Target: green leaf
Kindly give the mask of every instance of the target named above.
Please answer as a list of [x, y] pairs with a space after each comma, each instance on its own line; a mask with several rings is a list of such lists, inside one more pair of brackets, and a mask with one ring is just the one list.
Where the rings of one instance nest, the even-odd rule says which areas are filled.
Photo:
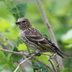
[[1, 18], [0, 19], [0, 31], [6, 31], [11, 27], [9, 21], [5, 19]]
[[44, 55], [40, 55], [42, 56], [38, 56], [37, 59], [46, 64], [48, 64], [48, 57]]
[[23, 44], [19, 44], [18, 49], [20, 51], [28, 50], [27, 49], [27, 47], [25, 43], [21, 43]]

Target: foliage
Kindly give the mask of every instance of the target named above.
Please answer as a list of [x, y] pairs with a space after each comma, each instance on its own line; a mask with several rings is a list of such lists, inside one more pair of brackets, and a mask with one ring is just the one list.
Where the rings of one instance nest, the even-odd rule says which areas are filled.
[[[5, 39], [0, 36], [0, 42], [4, 43], [4, 45], [8, 47], [11, 50], [18, 51], [16, 50], [20, 51], [24, 50], [23, 51], [27, 49], [26, 45], [22, 42], [21, 41], [19, 38], [20, 37], [19, 35], [19, 31], [20, 31], [18, 27], [17, 27], [15, 23], [17, 19], [21, 17], [25, 17], [29, 19], [31, 22], [33, 27], [34, 27], [39, 30], [39, 31], [45, 35], [45, 34], [49, 36], [49, 35], [41, 18], [41, 16], [38, 10], [37, 4], [34, 2], [36, 1], [30, 0], [31, 1], [27, 0], [0, 0], [0, 33], [4, 35], [12, 44], [13, 45], [9, 45], [7, 41], [5, 41]], [[57, 40], [62, 50], [63, 50], [67, 53], [71, 55], [72, 55], [71, 51], [72, 49], [72, 0], [42, 0], [44, 8], [45, 8], [47, 15], [55, 33]], [[3, 53], [5, 52], [0, 51], [0, 72], [14, 72], [12, 71], [16, 68], [16, 64], [13, 64], [17, 61], [21, 59], [21, 56], [17, 56], [17, 55], [15, 56], [11, 54]], [[65, 68], [64, 68], [63, 72], [72, 72], [72, 59], [71, 59], [65, 58], [67, 59], [64, 59]], [[38, 58], [38, 59], [46, 64], [47, 63], [47, 59], [45, 62], [46, 57], [41, 56], [39, 57]], [[37, 68], [39, 64], [37, 63], [36, 62], [37, 66]], [[1, 46], [0, 46], [1, 49], [3, 47]], [[42, 72], [46, 72], [48, 71], [44, 71]]]

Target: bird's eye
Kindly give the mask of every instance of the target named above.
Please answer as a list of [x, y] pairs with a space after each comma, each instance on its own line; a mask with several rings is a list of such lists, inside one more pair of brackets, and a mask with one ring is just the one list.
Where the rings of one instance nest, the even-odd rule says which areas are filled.
[[22, 21], [25, 23], [27, 21]]

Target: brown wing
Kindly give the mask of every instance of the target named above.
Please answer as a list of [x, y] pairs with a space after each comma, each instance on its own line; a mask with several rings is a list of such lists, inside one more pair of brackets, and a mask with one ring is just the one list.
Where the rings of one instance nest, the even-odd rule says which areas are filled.
[[63, 52], [59, 49], [50, 41], [46, 38], [40, 34], [40, 32], [33, 28], [32, 28], [26, 32], [25, 35], [28, 40], [38, 45], [39, 47], [40, 45], [40, 50], [44, 52], [52, 52], [56, 53], [62, 57], [63, 57]]
[[40, 34], [40, 32], [33, 28], [30, 29], [25, 32], [25, 34], [26, 38], [30, 41], [38, 45], [39, 47], [40, 45], [41, 50], [44, 51], [49, 51], [52, 52], [50, 51], [54, 52], [54, 51], [50, 43], [49, 41], [48, 43], [48, 41], [45, 37]]

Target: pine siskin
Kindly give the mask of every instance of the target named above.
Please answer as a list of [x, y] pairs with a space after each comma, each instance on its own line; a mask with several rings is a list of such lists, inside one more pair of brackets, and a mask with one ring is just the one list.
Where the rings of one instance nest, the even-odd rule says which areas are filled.
[[47, 39], [49, 38], [47, 38], [40, 33], [39, 31], [34, 28], [33, 28], [28, 19], [21, 18], [17, 20], [19, 21], [16, 22], [17, 25], [19, 25], [19, 27], [22, 31], [21, 35], [22, 37], [26, 37], [27, 39], [28, 40], [32, 43], [38, 46], [38, 50], [42, 52], [51, 52], [56, 53], [63, 58], [64, 53], [58, 48], [49, 40]]

